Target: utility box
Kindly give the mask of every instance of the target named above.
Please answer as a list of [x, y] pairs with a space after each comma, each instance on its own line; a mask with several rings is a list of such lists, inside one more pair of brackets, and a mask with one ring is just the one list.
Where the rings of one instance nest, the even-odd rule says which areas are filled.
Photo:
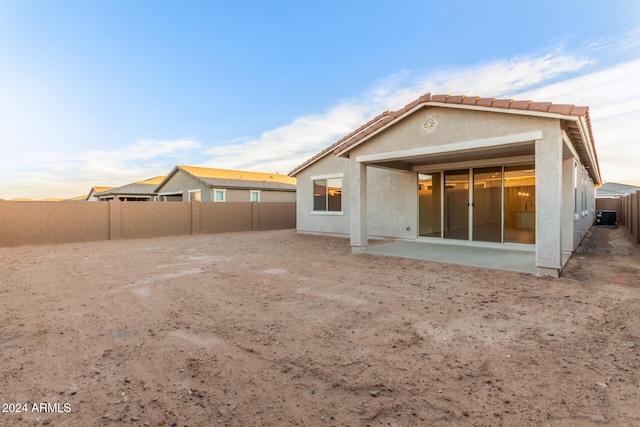
[[617, 226], [616, 214], [616, 210], [598, 210], [596, 217], [596, 225], [612, 226]]

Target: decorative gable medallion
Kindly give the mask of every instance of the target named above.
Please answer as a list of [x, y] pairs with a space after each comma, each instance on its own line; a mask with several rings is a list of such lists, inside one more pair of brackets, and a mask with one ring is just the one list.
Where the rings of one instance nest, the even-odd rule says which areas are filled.
[[423, 124], [422, 126], [430, 133], [434, 130], [438, 123], [432, 116], [429, 116]]

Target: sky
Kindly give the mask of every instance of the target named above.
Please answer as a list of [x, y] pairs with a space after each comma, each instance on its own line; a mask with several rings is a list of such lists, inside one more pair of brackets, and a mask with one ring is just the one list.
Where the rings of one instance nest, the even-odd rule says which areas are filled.
[[636, 0], [539, 0], [526, 2], [503, 0], [399, 0], [395, 2], [372, 0], [183, 0], [0, 0], [0, 198], [68, 198], [85, 194], [94, 186], [118, 186], [168, 173], [177, 164], [284, 174], [383, 111], [397, 109], [426, 93], [522, 99], [589, 106], [603, 181], [640, 185], [640, 2]]

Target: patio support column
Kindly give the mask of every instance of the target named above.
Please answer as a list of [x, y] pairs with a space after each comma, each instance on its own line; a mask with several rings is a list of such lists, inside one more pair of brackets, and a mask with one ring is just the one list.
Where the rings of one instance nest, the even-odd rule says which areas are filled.
[[551, 132], [545, 132], [544, 138], [535, 141], [536, 208], [536, 265], [538, 275], [559, 277], [562, 266], [562, 174], [563, 170], [562, 153], [562, 140], [559, 134], [555, 134]]
[[350, 160], [349, 187], [349, 201], [350, 241], [352, 253], [362, 253], [368, 244], [367, 235], [367, 175], [366, 164], [357, 162], [353, 155]]

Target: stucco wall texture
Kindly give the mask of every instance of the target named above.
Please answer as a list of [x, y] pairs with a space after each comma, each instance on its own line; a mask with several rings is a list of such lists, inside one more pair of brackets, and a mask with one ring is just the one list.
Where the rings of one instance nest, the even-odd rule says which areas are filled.
[[180, 203], [126, 202], [115, 201], [91, 203], [75, 202], [14, 202], [0, 201], [0, 247], [42, 244], [53, 244], [104, 240], [145, 238], [189, 234], [204, 234], [237, 231], [265, 230], [295, 228], [295, 203], [219, 203], [185, 202]]

